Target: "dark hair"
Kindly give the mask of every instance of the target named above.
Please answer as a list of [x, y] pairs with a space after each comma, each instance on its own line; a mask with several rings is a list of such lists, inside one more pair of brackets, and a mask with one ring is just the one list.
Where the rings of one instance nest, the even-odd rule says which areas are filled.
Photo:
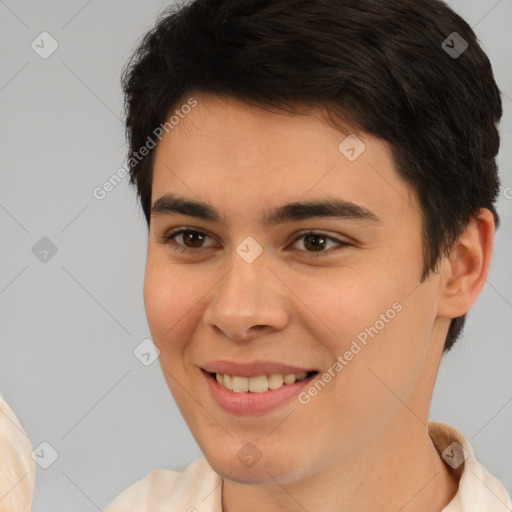
[[[479, 45], [475, 34], [469, 25], [440, 0], [197, 0], [172, 6], [162, 13], [155, 27], [145, 35], [123, 71], [122, 84], [125, 95], [126, 129], [131, 155], [137, 154], [175, 107], [194, 91], [232, 97], [258, 106], [300, 114], [300, 106], [324, 108], [331, 124], [346, 123], [389, 142], [399, 175], [409, 183], [417, 195], [422, 211], [424, 268], [422, 280], [435, 270], [440, 258], [448, 253], [470, 219], [480, 207], [491, 209], [497, 225], [499, 220], [494, 206], [500, 186], [496, 162], [500, 142], [497, 126], [502, 114], [501, 98], [489, 60]], [[153, 154], [151, 150], [144, 158], [129, 158], [130, 182], [136, 186], [148, 227], [150, 220]], [[460, 335], [465, 321], [465, 315], [452, 320], [444, 348], [447, 352]], [[469, 47], [459, 55], [449, 54], [449, 48], [460, 48], [463, 39]], [[462, 39], [453, 39], [456, 31]]]

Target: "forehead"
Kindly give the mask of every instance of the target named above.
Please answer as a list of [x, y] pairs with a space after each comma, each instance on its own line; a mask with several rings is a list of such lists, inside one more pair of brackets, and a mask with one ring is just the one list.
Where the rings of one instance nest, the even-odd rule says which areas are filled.
[[234, 99], [205, 95], [194, 95], [196, 104], [168, 133], [164, 133], [155, 150], [152, 197], [153, 202], [170, 192], [196, 200], [200, 198], [228, 215], [231, 205], [235, 214], [255, 208], [262, 210], [288, 202], [322, 196], [336, 196], [344, 201], [356, 203], [370, 210], [384, 212], [391, 209], [396, 215], [415, 208], [413, 190], [398, 176], [388, 143], [365, 133], [343, 132], [327, 124], [323, 111], [311, 109], [305, 116], [269, 111]]

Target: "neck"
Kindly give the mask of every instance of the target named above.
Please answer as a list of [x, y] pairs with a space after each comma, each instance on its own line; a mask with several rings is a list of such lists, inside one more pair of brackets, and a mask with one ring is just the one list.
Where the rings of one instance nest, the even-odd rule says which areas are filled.
[[314, 472], [299, 481], [288, 484], [265, 485], [247, 484], [225, 480], [222, 495], [223, 512], [255, 512], [265, 508], [266, 512], [283, 512], [301, 510], [321, 510], [325, 512], [339, 512], [340, 508], [345, 512], [366, 512], [373, 509], [382, 512], [440, 512], [452, 499], [458, 490], [458, 483], [448, 470], [428, 435], [428, 427], [407, 410], [370, 442], [366, 442], [363, 449], [358, 449], [339, 458], [335, 465], [323, 467], [321, 471]]

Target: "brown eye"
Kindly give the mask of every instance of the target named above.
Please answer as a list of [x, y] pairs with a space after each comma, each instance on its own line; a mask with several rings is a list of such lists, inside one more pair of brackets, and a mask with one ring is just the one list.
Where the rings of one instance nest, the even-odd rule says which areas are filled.
[[200, 247], [204, 243], [205, 235], [202, 233], [194, 231], [183, 231], [182, 234], [182, 240], [184, 244], [188, 247], [196, 248]]
[[166, 244], [174, 250], [180, 252], [199, 252], [200, 249], [212, 247], [204, 244], [206, 240], [211, 238], [210, 236], [200, 231], [189, 229], [182, 229], [178, 230], [172, 231], [162, 236], [161, 243]]
[[309, 254], [315, 256], [328, 255], [332, 253], [332, 251], [326, 249], [331, 249], [332, 247], [327, 247], [329, 243], [340, 248], [352, 245], [347, 242], [330, 236], [320, 232], [308, 232], [300, 235], [296, 238], [293, 245], [295, 245], [301, 240], [303, 240], [302, 245], [305, 249], [298, 249]]
[[313, 234], [311, 235], [306, 235], [304, 238], [304, 245], [308, 250], [317, 251], [325, 249], [327, 241], [326, 236]]

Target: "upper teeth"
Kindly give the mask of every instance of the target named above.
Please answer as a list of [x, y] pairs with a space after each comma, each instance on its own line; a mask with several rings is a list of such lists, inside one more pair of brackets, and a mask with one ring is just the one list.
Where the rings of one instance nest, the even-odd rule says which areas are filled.
[[284, 385], [292, 384], [296, 381], [304, 380], [307, 376], [307, 372], [303, 372], [296, 374], [281, 374], [261, 375], [253, 377], [233, 376], [225, 374], [216, 373], [216, 379], [218, 383], [226, 389], [241, 393], [246, 392], [252, 392], [259, 393], [280, 388]]

